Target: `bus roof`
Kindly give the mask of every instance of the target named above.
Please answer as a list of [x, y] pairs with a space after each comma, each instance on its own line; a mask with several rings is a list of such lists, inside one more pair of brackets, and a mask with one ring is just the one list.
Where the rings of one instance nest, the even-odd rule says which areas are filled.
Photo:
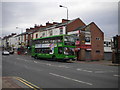
[[[49, 38], [62, 36], [65, 36], [67, 34], [60, 34], [62, 35], [56, 35], [47, 37], [37, 38], [32, 40], [35, 40], [44, 39]], [[69, 36], [69, 35], [68, 34], [68, 36]]]

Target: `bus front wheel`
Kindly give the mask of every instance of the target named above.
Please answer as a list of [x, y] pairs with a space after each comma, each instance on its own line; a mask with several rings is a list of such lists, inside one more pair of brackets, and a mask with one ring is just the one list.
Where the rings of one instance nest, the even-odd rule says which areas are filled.
[[36, 59], [38, 59], [38, 56], [36, 55], [33, 57]]

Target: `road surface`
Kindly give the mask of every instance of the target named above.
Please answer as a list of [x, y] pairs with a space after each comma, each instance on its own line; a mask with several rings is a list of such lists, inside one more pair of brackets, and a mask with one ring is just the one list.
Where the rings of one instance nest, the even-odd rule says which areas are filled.
[[119, 78], [118, 71], [118, 67], [116, 66], [110, 66], [98, 64], [80, 63], [74, 62], [76, 63], [69, 63], [52, 61], [42, 60], [38, 60], [33, 58], [29, 56], [19, 55], [13, 54], [15, 55], [2, 56], [2, 75], [5, 76], [19, 77], [24, 79], [28, 81], [41, 88], [118, 88], [118, 76]]

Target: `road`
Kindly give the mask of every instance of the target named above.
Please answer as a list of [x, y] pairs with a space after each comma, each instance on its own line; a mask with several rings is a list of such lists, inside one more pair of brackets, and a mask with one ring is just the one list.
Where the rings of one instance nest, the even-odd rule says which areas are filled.
[[77, 62], [73, 63], [58, 62], [54, 61], [40, 60], [35, 59], [29, 56], [19, 55], [10, 55], [8, 56], [2, 56], [2, 75], [5, 76], [15, 76], [20, 77], [32, 83], [41, 88], [118, 88], [118, 76], [119, 78], [118, 71], [118, 67], [116, 66], [110, 66], [98, 64], [80, 63]]

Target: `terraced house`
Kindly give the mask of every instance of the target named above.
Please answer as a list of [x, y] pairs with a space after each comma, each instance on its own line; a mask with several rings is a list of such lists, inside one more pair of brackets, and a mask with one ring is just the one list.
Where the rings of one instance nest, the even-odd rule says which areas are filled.
[[62, 19], [62, 22], [58, 23], [59, 22], [52, 22], [54, 23], [47, 22], [45, 26], [41, 25], [35, 25], [32, 29], [31, 27], [26, 29], [26, 32], [22, 34], [24, 38], [23, 39], [26, 46], [30, 46], [32, 38], [33, 39], [38, 38], [51, 36], [63, 34], [70, 34], [75, 36], [78, 43], [76, 45], [76, 49], [75, 49], [78, 61], [79, 60], [100, 60], [104, 59], [104, 34], [100, 28], [93, 22], [89, 23], [91, 24], [86, 25], [81, 19], [77, 18], [76, 19], [70, 20]]
[[[45, 26], [41, 25], [36, 25], [36, 23], [34, 27], [27, 28], [25, 32], [21, 34], [17, 35], [14, 36], [16, 42], [14, 43], [16, 48], [17, 47], [21, 46], [26, 47], [31, 46], [32, 39], [40, 38], [43, 37], [47, 37], [56, 35], [65, 34], [73, 35], [75, 37], [76, 41], [76, 47], [75, 49], [78, 61], [79, 60], [88, 60], [86, 61], [93, 60], [100, 60], [104, 59], [104, 34], [100, 28], [93, 22], [89, 23], [91, 24], [86, 25], [80, 18], [75, 18], [77, 19], [70, 20], [62, 19], [62, 21], [60, 23], [56, 22], [52, 22], [54, 23], [47, 22]], [[7, 46], [9, 41], [9, 43], [11, 43], [11, 41], [7, 39], [10, 39], [6, 37], [3, 38], [4, 44], [2, 45]]]

